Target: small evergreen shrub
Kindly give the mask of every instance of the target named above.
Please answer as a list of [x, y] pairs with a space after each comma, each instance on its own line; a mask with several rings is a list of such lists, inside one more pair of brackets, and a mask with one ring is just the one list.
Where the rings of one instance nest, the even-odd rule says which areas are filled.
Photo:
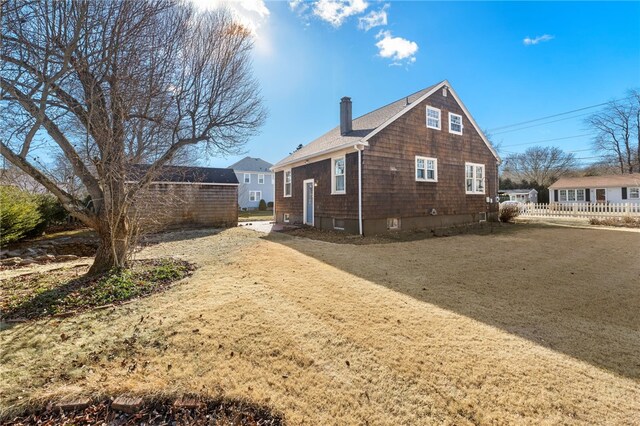
[[258, 210], [261, 211], [266, 211], [267, 209], [267, 204], [265, 200], [263, 199], [261, 199], [259, 203]]
[[28, 193], [11, 186], [0, 186], [0, 245], [4, 246], [9, 243], [17, 241], [23, 238], [35, 229], [42, 221], [41, 215], [38, 208], [39, 206], [36, 198]]
[[273, 209], [274, 205], [274, 203], [275, 202], [271, 201], [267, 203], [267, 207], [270, 209]]

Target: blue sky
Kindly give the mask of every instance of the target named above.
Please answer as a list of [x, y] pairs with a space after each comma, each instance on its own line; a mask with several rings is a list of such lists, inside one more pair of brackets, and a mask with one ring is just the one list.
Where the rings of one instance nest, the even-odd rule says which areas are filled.
[[[305, 144], [338, 124], [339, 97], [350, 96], [353, 101], [353, 113], [357, 116], [447, 78], [482, 128], [491, 129], [597, 104], [624, 96], [627, 89], [640, 86], [640, 2], [605, 3], [591, 2], [395, 2], [322, 0], [318, 2], [264, 2], [260, 0], [244, 0], [236, 2], [193, 0], [208, 7], [229, 6], [257, 34], [254, 58], [255, 75], [260, 82], [269, 117], [260, 134], [246, 145], [247, 154], [275, 162], [284, 157], [300, 143]], [[573, 118], [516, 131], [494, 132], [493, 140], [502, 144], [502, 155], [525, 150], [533, 142], [566, 137], [571, 138], [541, 143], [572, 151], [585, 163], [593, 161], [589, 140], [583, 121], [584, 115], [597, 109], [591, 109], [557, 118]], [[211, 158], [204, 163], [213, 166], [227, 166], [242, 157]]]

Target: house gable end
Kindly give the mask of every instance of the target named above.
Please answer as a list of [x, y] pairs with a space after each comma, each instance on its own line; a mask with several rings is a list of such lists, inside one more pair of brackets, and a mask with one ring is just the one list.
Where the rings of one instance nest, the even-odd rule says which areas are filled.
[[[452, 111], [445, 111], [462, 115], [473, 127], [487, 147], [500, 164], [501, 160], [497, 152], [493, 147], [471, 115], [447, 80], [445, 80], [431, 89], [407, 107], [409, 108], [404, 108], [362, 139], [367, 142], [401, 117], [421, 105], [424, 110], [426, 115], [426, 107], [429, 103], [428, 100], [433, 97], [442, 96], [442, 89], [447, 87], [447, 93], [452, 96], [455, 101], [460, 108], [460, 112]], [[449, 124], [448, 126], [449, 115], [441, 110], [440, 120], [441, 124], [439, 131], [449, 132]], [[446, 118], [447, 126], [443, 126]], [[426, 117], [425, 119], [425, 128], [426, 126]]]

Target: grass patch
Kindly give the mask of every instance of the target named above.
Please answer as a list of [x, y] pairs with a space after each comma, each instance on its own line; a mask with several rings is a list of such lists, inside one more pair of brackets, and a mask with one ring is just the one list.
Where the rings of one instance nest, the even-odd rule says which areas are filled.
[[53, 315], [79, 311], [94, 307], [117, 303], [139, 297], [143, 297], [166, 288], [172, 283], [191, 274], [193, 267], [188, 262], [172, 259], [153, 259], [155, 260], [135, 261], [130, 269], [114, 270], [101, 276], [91, 277], [80, 276], [86, 271], [80, 267], [47, 272], [29, 274], [0, 281], [0, 309], [3, 319], [34, 319]]
[[262, 211], [256, 210], [249, 211], [240, 211], [238, 214], [239, 221], [266, 221], [273, 220], [273, 211], [271, 210]]

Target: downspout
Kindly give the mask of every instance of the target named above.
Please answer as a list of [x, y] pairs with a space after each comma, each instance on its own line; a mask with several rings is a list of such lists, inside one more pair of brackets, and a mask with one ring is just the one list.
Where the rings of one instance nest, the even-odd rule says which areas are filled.
[[[362, 158], [361, 153], [365, 146], [358, 144], [354, 145], [354, 147], [358, 152], [358, 217], [359, 231], [359, 235], [363, 236], [363, 230], [362, 207]], [[363, 148], [359, 148], [360, 145]]]

